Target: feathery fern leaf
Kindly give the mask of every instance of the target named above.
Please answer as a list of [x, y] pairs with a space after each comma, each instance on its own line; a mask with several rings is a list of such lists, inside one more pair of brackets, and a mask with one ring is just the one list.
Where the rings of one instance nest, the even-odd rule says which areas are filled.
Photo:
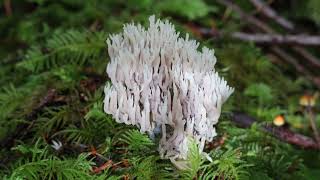
[[31, 156], [30, 158], [22, 158], [13, 168], [12, 174], [6, 179], [57, 179], [87, 179], [91, 177], [90, 174], [91, 167], [93, 164], [93, 162], [87, 160], [88, 155], [84, 154], [80, 154], [77, 158], [71, 159], [59, 158], [50, 154], [48, 150], [48, 145], [45, 145], [39, 138], [32, 147], [22, 144], [12, 149], [21, 152], [25, 157], [27, 157], [29, 153]]
[[134, 151], [139, 151], [149, 149], [153, 147], [154, 145], [154, 144], [150, 138], [143, 134], [142, 134], [137, 130], [127, 130], [120, 136], [119, 141], [120, 142], [127, 144], [128, 144], [128, 149]]
[[105, 46], [104, 42], [107, 37], [106, 33], [100, 32], [91, 32], [85, 31], [85, 32], [73, 30], [71, 30], [64, 32], [60, 31], [56, 31], [51, 38], [47, 40], [44, 47], [36, 46], [29, 49], [25, 57], [25, 60], [19, 63], [18, 66], [28, 69], [28, 70], [37, 72], [52, 68], [57, 67], [63, 64], [69, 64], [82, 65], [90, 60], [98, 58], [103, 52]]
[[25, 94], [26, 94], [25, 90], [23, 88], [22, 90], [18, 89], [11, 84], [7, 87], [3, 88], [2, 92], [0, 94], [0, 120], [4, 119], [7, 117], [15, 110], [20, 106], [22, 101], [26, 98]]
[[84, 180], [90, 178], [90, 173], [92, 162], [86, 160], [87, 155], [81, 153], [77, 159], [60, 159], [56, 157], [52, 156], [47, 157], [47, 158], [36, 161], [32, 161], [28, 163], [23, 164], [14, 169], [10, 179], [15, 179], [19, 178], [24, 179], [82, 179]]
[[[189, 138], [188, 141], [188, 146], [189, 146], [188, 150], [188, 154], [186, 164], [186, 169], [181, 171], [181, 177], [182, 179], [191, 180], [197, 177], [199, 171], [203, 162], [202, 157], [202, 156], [196, 143], [195, 144], [195, 140], [191, 138]], [[178, 161], [177, 163], [179, 163]]]
[[224, 152], [220, 150], [211, 151], [211, 156], [214, 161], [209, 164], [203, 166], [202, 168], [202, 172], [203, 172], [200, 177], [200, 179], [213, 179], [216, 177], [222, 177], [225, 179], [237, 179], [235, 180], [241, 179], [248, 176], [248, 171], [245, 169], [250, 166], [250, 165], [240, 158], [241, 156], [241, 152], [237, 149], [230, 149]]
[[134, 159], [130, 162], [133, 164], [133, 169], [131, 170], [132, 176], [133, 179], [142, 180], [151, 180], [156, 179], [158, 180], [173, 179], [173, 176], [167, 171], [166, 164], [164, 164], [157, 161], [159, 161], [159, 157], [155, 156], [146, 156], [148, 157], [138, 158], [132, 158]]

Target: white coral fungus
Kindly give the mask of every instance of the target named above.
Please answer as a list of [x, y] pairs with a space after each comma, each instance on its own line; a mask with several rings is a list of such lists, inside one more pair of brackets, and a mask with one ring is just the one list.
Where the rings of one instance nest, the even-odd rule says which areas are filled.
[[202, 152], [206, 141], [211, 141], [216, 134], [214, 125], [217, 124], [221, 111], [221, 106], [234, 90], [228, 86], [226, 81], [219, 77], [214, 68], [216, 61], [213, 50], [204, 47], [201, 52], [197, 51], [199, 44], [194, 40], [190, 40], [188, 34], [185, 38], [181, 38], [171, 23], [167, 21], [155, 20], [154, 15], [149, 18], [150, 26], [147, 30], [139, 24], [125, 24], [123, 33], [113, 35], [107, 40], [110, 62], [107, 67], [107, 73], [111, 80], [113, 86], [107, 85], [105, 89], [104, 109], [107, 114], [112, 114], [118, 123], [123, 123], [137, 126], [141, 132], [147, 132], [152, 135], [156, 129], [161, 128], [161, 137], [159, 147], [159, 151], [162, 158], [179, 159], [186, 159], [188, 150], [188, 137], [193, 137], [198, 144], [199, 151]]

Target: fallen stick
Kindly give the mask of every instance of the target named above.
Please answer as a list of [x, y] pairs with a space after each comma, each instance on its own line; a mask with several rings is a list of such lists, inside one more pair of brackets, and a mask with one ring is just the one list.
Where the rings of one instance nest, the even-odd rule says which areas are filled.
[[[307, 149], [311, 149], [320, 150], [320, 148], [315, 140], [302, 134], [296, 133], [285, 127], [276, 127], [272, 125], [262, 125], [260, 129], [271, 134], [278, 139], [282, 141], [290, 144], [295, 145], [301, 148]], [[231, 117], [232, 122], [233, 122], [238, 126], [242, 128], [250, 128], [253, 123], [256, 122], [256, 119], [243, 113], [235, 112], [234, 112]]]
[[[294, 23], [277, 14], [278, 13], [274, 10], [268, 5], [260, 0], [250, 0], [252, 3], [259, 11], [260, 12], [267, 17], [274, 20], [277, 23], [285, 29], [291, 32], [295, 31], [294, 30]], [[320, 60], [312, 54], [302, 47], [298, 46], [292, 46], [293, 50], [299, 54], [311, 63], [312, 65], [317, 67], [320, 68]], [[270, 27], [269, 30], [272, 30]], [[272, 33], [270, 32], [266, 31], [269, 33]]]
[[[313, 84], [319, 88], [320, 88], [320, 77], [315, 77], [311, 74], [309, 70], [304, 67], [303, 65], [299, 64], [297, 59], [282, 49], [280, 46], [276, 45], [275, 46], [271, 46], [270, 49], [273, 53], [279, 57], [284, 61], [289, 64], [293, 66], [297, 72], [302, 74], [309, 80], [313, 82]], [[225, 33], [206, 28], [198, 27], [197, 26], [193, 24], [189, 24], [188, 26], [194, 34], [199, 35], [201, 35], [203, 37], [213, 37], [218, 38], [222, 37], [227, 36]], [[246, 41], [249, 39], [239, 39], [242, 40]]]
[[[259, 28], [263, 32], [271, 34], [275, 34], [275, 32], [270, 26], [256, 18], [246, 13], [238, 6], [232, 2], [228, 0], [216, 0], [216, 2], [227, 7], [232, 9], [233, 10], [238, 13], [238, 14], [241, 18], [249, 23], [254, 25]], [[305, 68], [301, 65], [297, 66], [299, 60], [291, 56], [291, 60], [285, 60], [288, 62], [295, 62], [295, 64], [290, 64], [292, 65], [296, 68], [299, 67], [303, 67], [299, 69], [295, 69], [299, 72], [302, 73], [319, 88], [320, 88], [320, 81], [318, 77], [309, 76], [309, 70]], [[320, 62], [319, 60], [303, 48], [294, 45], [293, 50], [294, 50], [315, 66], [316, 66], [320, 65], [320, 63], [318, 65], [317, 62]], [[273, 47], [278, 50], [276, 51], [280, 53], [276, 55], [278, 55], [282, 58], [286, 57], [281, 55], [285, 54], [288, 54], [280, 47], [276, 45]], [[309, 56], [304, 56], [307, 54]]]
[[293, 30], [295, 28], [293, 23], [279, 15], [278, 14], [278, 13], [271, 8], [265, 3], [260, 0], [250, 0], [256, 7], [258, 10], [258, 12], [262, 12], [263, 14], [271, 19], [272, 19], [277, 23], [283, 27], [287, 29]]
[[251, 34], [240, 32], [235, 32], [230, 35], [234, 38], [241, 39], [239, 40], [251, 41], [257, 43], [279, 44], [298, 44], [302, 45], [319, 46], [320, 44], [320, 36], [300, 35], [290, 35], [270, 34], [260, 34], [262, 33], [255, 34]]
[[6, 16], [11, 16], [12, 14], [11, 0], [5, 0], [3, 1], [4, 3], [4, 7]]

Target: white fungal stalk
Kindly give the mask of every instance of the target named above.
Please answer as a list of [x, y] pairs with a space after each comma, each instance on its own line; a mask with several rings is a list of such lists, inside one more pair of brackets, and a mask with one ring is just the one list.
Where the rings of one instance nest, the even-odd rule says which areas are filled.
[[128, 24], [124, 26], [124, 30], [121, 34], [112, 35], [107, 41], [110, 60], [107, 69], [107, 73], [111, 80], [113, 86], [107, 85], [105, 89], [104, 109], [107, 114], [112, 114], [118, 123], [122, 123], [134, 125], [138, 127], [142, 133], [146, 132], [152, 135], [157, 129], [161, 128], [161, 138], [159, 146], [160, 157], [174, 159], [186, 159], [188, 150], [187, 137], [193, 137], [199, 146], [199, 151], [202, 152], [206, 141], [211, 141], [216, 134], [214, 125], [217, 124], [221, 111], [221, 106], [234, 90], [228, 86], [226, 81], [219, 77], [214, 68], [216, 61], [213, 50], [204, 47], [201, 52], [197, 51], [199, 44], [194, 40], [190, 40], [188, 35], [184, 38], [180, 38], [173, 25], [167, 21], [155, 20], [154, 16], [149, 17], [150, 25], [147, 30], [140, 25]]

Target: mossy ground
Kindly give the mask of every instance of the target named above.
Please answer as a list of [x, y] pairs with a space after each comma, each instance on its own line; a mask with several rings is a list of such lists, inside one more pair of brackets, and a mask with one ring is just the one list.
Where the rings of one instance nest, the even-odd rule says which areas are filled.
[[[237, 14], [215, 2], [203, 0], [119, 0], [89, 1], [67, 0], [4, 0], [0, 20], [0, 82], [1, 86], [0, 97], [0, 176], [6, 179], [256, 179], [318, 179], [320, 175], [320, 153], [316, 150], [305, 150], [281, 141], [260, 129], [261, 125], [267, 123], [271, 124], [276, 115], [284, 115], [287, 124], [292, 131], [313, 137], [308, 115], [303, 107], [299, 105], [299, 100], [305, 93], [316, 94], [317, 90], [313, 84], [291, 67], [270, 54], [267, 47], [239, 41], [224, 37], [218, 38], [200, 36], [193, 27], [213, 28], [227, 32], [245, 30], [249, 26], [239, 19]], [[214, 162], [205, 161], [197, 152], [194, 144], [190, 143], [189, 169], [182, 171], [175, 168], [170, 161], [160, 159], [157, 150], [157, 143], [138, 132], [136, 128], [117, 123], [103, 112], [103, 88], [108, 79], [105, 70], [108, 60], [105, 40], [111, 34], [121, 31], [123, 24], [133, 21], [145, 24], [152, 13], [158, 17], [168, 19], [174, 23], [183, 36], [186, 32], [203, 44], [214, 49], [218, 60], [216, 70], [235, 88], [235, 92], [224, 106], [217, 131], [219, 135], [205, 150]], [[293, 20], [300, 26], [307, 24], [304, 28], [312, 32], [319, 32], [319, 12], [320, 4], [313, 0], [303, 1], [291, 0], [287, 9], [287, 1], [279, 1], [273, 5], [283, 15]], [[243, 112], [259, 120], [249, 129], [238, 128], [230, 120], [230, 113], [238, 111]], [[236, 3], [248, 12], [255, 12], [254, 7], [247, 1], [241, 0]], [[313, 108], [317, 125], [320, 125], [319, 101]], [[54, 141], [61, 142], [62, 147], [56, 151], [52, 146]], [[320, 57], [316, 49], [310, 49], [316, 57]]]

